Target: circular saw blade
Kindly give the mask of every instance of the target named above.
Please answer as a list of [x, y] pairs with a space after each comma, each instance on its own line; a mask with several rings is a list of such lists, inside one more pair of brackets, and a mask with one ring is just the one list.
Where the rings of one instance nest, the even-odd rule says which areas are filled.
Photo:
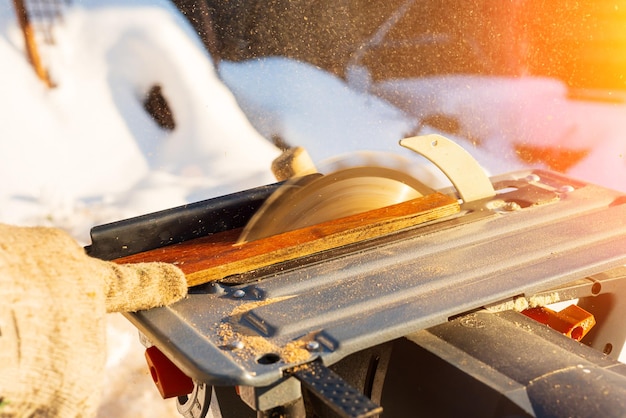
[[410, 200], [432, 192], [430, 188], [409, 175], [394, 168], [371, 166], [343, 168], [325, 175], [317, 174], [290, 180], [270, 197], [249, 221], [236, 244], [240, 244], [298, 229]]

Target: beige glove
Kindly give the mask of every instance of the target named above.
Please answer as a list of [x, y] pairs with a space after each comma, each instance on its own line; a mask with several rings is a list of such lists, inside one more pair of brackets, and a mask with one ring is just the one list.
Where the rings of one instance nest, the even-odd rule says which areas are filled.
[[134, 311], [165, 305], [177, 301], [187, 294], [187, 286], [184, 275], [176, 266], [160, 263], [148, 263], [123, 266], [89, 257], [71, 237], [59, 230], [47, 228], [22, 228], [0, 224], [0, 417], [91, 417], [95, 415], [100, 398], [105, 356], [105, 312]]

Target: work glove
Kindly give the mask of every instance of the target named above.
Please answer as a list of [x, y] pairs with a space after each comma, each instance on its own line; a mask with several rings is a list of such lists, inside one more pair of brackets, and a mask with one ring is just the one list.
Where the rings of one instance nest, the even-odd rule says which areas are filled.
[[0, 417], [95, 417], [100, 399], [106, 350], [105, 343], [105, 313], [143, 310], [172, 303], [187, 295], [187, 286], [184, 275], [177, 267], [163, 263], [148, 263], [121, 265], [89, 257], [69, 235], [57, 229], [37, 227], [33, 228], [16, 227], [0, 224]]

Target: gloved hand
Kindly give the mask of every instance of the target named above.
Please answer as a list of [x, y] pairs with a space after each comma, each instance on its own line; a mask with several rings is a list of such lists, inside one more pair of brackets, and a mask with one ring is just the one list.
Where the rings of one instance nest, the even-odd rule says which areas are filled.
[[16, 227], [0, 224], [0, 417], [91, 417], [95, 415], [100, 400], [105, 356], [105, 313], [142, 310], [175, 302], [187, 295], [187, 286], [184, 275], [176, 266], [160, 263], [147, 263], [131, 265], [119, 265], [89, 257], [69, 235], [57, 229]]

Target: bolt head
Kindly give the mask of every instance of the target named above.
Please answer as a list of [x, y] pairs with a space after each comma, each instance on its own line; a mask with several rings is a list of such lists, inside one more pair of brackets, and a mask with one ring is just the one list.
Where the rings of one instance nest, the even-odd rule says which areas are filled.
[[530, 182], [539, 182], [540, 180], [540, 176], [534, 173], [530, 173], [526, 178], [527, 181]]
[[233, 294], [233, 297], [238, 298], [243, 298], [245, 295], [245, 291], [241, 289], [237, 289]]
[[521, 210], [521, 206], [516, 202], [512, 201], [508, 202], [507, 201], [503, 207], [503, 209], [506, 211], [516, 211]]
[[307, 342], [306, 347], [307, 350], [310, 351], [315, 351], [319, 350], [320, 346], [320, 342], [314, 340], [312, 341]]
[[234, 341], [228, 345], [233, 350], [240, 350], [244, 348], [245, 346], [245, 345], [242, 341], [239, 340], [235, 341]]

